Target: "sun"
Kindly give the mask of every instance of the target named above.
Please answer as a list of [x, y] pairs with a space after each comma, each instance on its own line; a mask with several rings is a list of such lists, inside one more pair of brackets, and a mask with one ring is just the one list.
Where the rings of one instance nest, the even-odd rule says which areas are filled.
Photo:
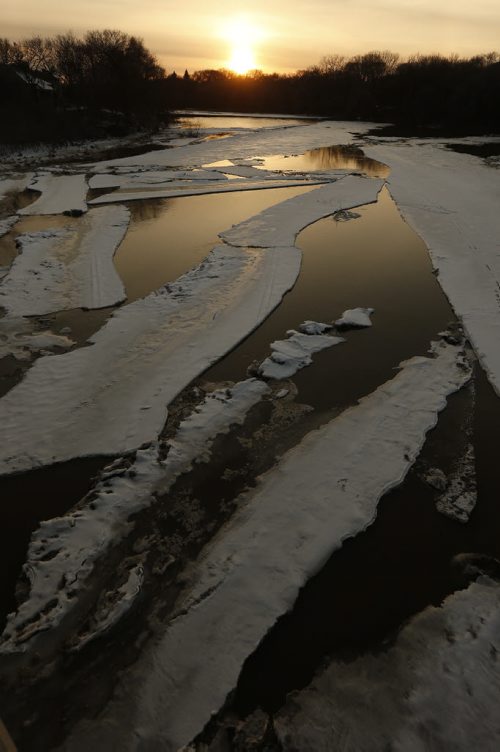
[[240, 75], [244, 74], [253, 69], [256, 68], [255, 58], [252, 49], [248, 46], [241, 45], [233, 47], [232, 55], [228, 63], [229, 68]]
[[249, 19], [244, 16], [240, 16], [232, 19], [223, 24], [222, 32], [222, 36], [229, 42], [231, 51], [227, 64], [230, 69], [239, 74], [244, 74], [257, 67], [256, 61], [255, 46], [264, 36], [263, 31], [253, 24]]

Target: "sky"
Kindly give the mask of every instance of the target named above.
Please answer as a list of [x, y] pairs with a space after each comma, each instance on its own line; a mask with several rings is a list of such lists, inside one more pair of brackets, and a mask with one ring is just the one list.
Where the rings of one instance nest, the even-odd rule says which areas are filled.
[[168, 72], [175, 70], [180, 73], [208, 68], [258, 68], [266, 72], [290, 72], [317, 64], [323, 56], [335, 54], [352, 55], [375, 50], [390, 50], [405, 56], [414, 53], [455, 53], [466, 56], [500, 49], [500, 0], [352, 0], [219, 0], [215, 3], [204, 0], [38, 0], [0, 0], [0, 36], [15, 40], [35, 35], [48, 36], [69, 31], [79, 35], [90, 29], [114, 28], [141, 37]]

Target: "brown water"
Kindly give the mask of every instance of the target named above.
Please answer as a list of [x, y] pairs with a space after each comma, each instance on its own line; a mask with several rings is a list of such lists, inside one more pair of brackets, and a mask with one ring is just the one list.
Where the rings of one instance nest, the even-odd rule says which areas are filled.
[[314, 187], [297, 187], [196, 196], [138, 202], [130, 202], [129, 207], [132, 217], [129, 229], [115, 256], [115, 265], [126, 289], [128, 302], [144, 296], [178, 277], [201, 262], [219, 241], [218, 233], [250, 217], [274, 204], [309, 191]]
[[334, 145], [334, 146], [322, 147], [310, 150], [300, 155], [278, 155], [262, 157], [260, 167], [269, 170], [300, 172], [341, 170], [358, 171], [375, 178], [386, 178], [391, 171], [388, 166], [375, 160], [365, 157], [361, 149], [355, 147]]

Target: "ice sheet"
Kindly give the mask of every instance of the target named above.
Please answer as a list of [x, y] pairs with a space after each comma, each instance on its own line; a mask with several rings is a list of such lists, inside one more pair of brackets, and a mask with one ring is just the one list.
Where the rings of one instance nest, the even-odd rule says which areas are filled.
[[441, 343], [435, 347], [433, 358], [418, 357], [407, 362], [396, 377], [324, 427], [313, 432], [285, 456], [240, 503], [238, 512], [216, 537], [192, 574], [190, 586], [163, 638], [150, 647], [120, 689], [120, 695], [97, 722], [80, 724], [64, 748], [72, 752], [83, 750], [82, 739], [95, 750], [106, 750], [112, 742], [125, 751], [153, 748], [175, 751], [199, 733], [236, 683], [242, 664], [277, 618], [292, 605], [301, 586], [315, 573], [344, 539], [363, 530], [373, 521], [380, 496], [401, 482], [420, 451], [427, 431], [436, 424], [438, 411], [444, 408], [447, 396], [465, 383], [471, 372], [458, 348]]
[[90, 206], [117, 202], [158, 198], [173, 198], [186, 196], [203, 195], [215, 193], [227, 193], [239, 191], [259, 190], [290, 187], [318, 185], [324, 183], [325, 179], [287, 179], [282, 178], [275, 180], [235, 180], [227, 181], [221, 184], [213, 181], [201, 186], [196, 180], [179, 187], [160, 187], [147, 190], [125, 190], [103, 195], [88, 201]]
[[114, 253], [125, 235], [130, 219], [129, 211], [124, 207], [106, 207], [90, 212], [74, 226], [65, 229], [49, 230], [21, 235], [17, 239], [22, 251], [15, 259], [0, 286], [0, 305], [12, 316], [26, 316], [39, 315], [61, 310], [79, 308], [98, 308], [112, 305], [125, 299], [125, 290], [113, 264]]
[[91, 189], [101, 189], [115, 187], [123, 188], [128, 186], [135, 187], [142, 187], [182, 180], [198, 181], [217, 180], [225, 180], [224, 176], [219, 171], [211, 170], [141, 170], [126, 172], [121, 171], [116, 174], [110, 173], [101, 173], [93, 175], [88, 182]]
[[45, 174], [35, 178], [30, 184], [28, 188], [41, 192], [41, 196], [33, 203], [17, 212], [21, 215], [44, 215], [68, 213], [75, 212], [84, 214], [87, 210], [85, 199], [87, 191], [87, 186], [84, 174], [57, 176], [49, 174]]

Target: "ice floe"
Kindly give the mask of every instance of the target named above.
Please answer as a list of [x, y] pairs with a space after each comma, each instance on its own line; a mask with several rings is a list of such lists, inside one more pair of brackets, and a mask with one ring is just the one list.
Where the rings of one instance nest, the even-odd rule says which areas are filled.
[[[71, 609], [79, 608], [79, 594], [84, 590], [97, 560], [105, 554], [111, 546], [116, 545], [130, 528], [129, 517], [153, 503], [153, 493], [165, 494], [181, 474], [187, 472], [195, 462], [209, 461], [213, 440], [220, 434], [227, 433], [232, 426], [243, 423], [248, 411], [270, 390], [261, 380], [249, 379], [228, 388], [211, 392], [180, 425], [174, 437], [161, 447], [161, 453], [168, 451], [166, 458], [161, 460], [158, 443], [138, 451], [132, 464], [116, 460], [103, 472], [101, 480], [90, 496], [68, 515], [43, 522], [32, 536], [24, 569], [30, 581], [30, 594], [16, 612], [9, 617], [0, 647], [0, 652], [13, 652], [26, 649], [26, 642], [39, 633], [56, 627]], [[121, 609], [119, 615], [115, 610], [96, 626], [98, 634], [121, 614]], [[86, 634], [85, 643], [91, 638], [92, 634]]]
[[283, 752], [325, 752], [340, 749], [344, 752], [369, 752], [386, 749], [396, 752], [451, 750], [461, 752], [477, 749], [483, 752], [496, 752], [500, 746], [500, 723], [498, 711], [500, 688], [500, 591], [498, 582], [484, 576], [465, 590], [448, 597], [439, 608], [430, 607], [403, 627], [394, 644], [378, 654], [366, 654], [351, 662], [333, 662], [305, 689], [292, 695], [273, 721]]
[[81, 214], [87, 212], [87, 207], [85, 199], [87, 191], [86, 176], [82, 174], [58, 176], [46, 174], [37, 177], [30, 183], [29, 188], [42, 194], [37, 200], [28, 206], [18, 211], [19, 215], [45, 215], [66, 213], [71, 214]]
[[306, 226], [341, 209], [375, 202], [378, 194], [383, 185], [383, 181], [351, 176], [347, 176], [313, 191], [306, 195], [295, 197], [271, 207], [220, 235], [225, 241], [237, 246], [265, 247], [293, 245], [297, 234]]
[[142, 188], [158, 184], [163, 184], [175, 181], [186, 180], [194, 181], [225, 180], [220, 171], [210, 170], [153, 170], [126, 171], [119, 171], [116, 173], [99, 173], [92, 176], [89, 181], [89, 187], [92, 189], [101, 189], [118, 187], [122, 189], [128, 187]]
[[[262, 362], [258, 370], [261, 376], [272, 379], [287, 379], [301, 369], [312, 363], [312, 354], [321, 350], [346, 341], [341, 337], [336, 337], [324, 334], [306, 333], [289, 330], [287, 339], [275, 341], [271, 345], [272, 354]], [[315, 322], [306, 322], [311, 328], [323, 326]]]
[[374, 312], [374, 308], [356, 308], [344, 311], [341, 317], [335, 321], [335, 326], [340, 329], [372, 327], [371, 316]]
[[258, 487], [241, 500], [237, 513], [214, 540], [191, 575], [191, 584], [164, 636], [147, 649], [99, 721], [80, 723], [64, 748], [74, 751], [83, 749], [81, 740], [94, 749], [105, 749], [113, 743], [125, 751], [152, 747], [175, 751], [199, 733], [235, 685], [243, 663], [278, 617], [291, 606], [304, 582], [318, 570], [342, 541], [366, 528], [375, 517], [378, 501], [389, 489], [399, 484], [419, 453], [428, 430], [434, 426], [448, 395], [461, 387], [470, 378], [470, 368], [459, 348], [442, 342], [434, 346], [432, 357], [418, 357], [406, 362], [396, 377], [316, 432], [311, 433], [260, 480]]
[[79, 456], [102, 454], [115, 455], [132, 450], [157, 437], [166, 419], [168, 403], [194, 378], [264, 320], [294, 283], [300, 269], [300, 251], [295, 248], [241, 250], [226, 245], [216, 247], [202, 264], [161, 290], [118, 310], [100, 331], [89, 340], [92, 345], [62, 356], [39, 359], [21, 382], [0, 400], [0, 422], [2, 439], [0, 451], [0, 473], [14, 472]]
[[277, 188], [319, 185], [326, 182], [322, 179], [281, 179], [274, 180], [248, 180], [244, 179], [227, 181], [218, 183], [212, 181], [204, 185], [196, 181], [187, 182], [180, 187], [171, 187], [167, 185], [163, 187], [151, 188], [147, 190], [130, 187], [119, 192], [114, 192], [97, 197], [87, 202], [91, 206], [110, 203], [158, 198], [175, 198], [187, 196], [205, 195], [215, 193], [229, 193], [239, 191], [261, 190]]
[[113, 257], [128, 228], [130, 216], [126, 207], [107, 207], [90, 212], [75, 226], [54, 230], [47, 230], [18, 236], [17, 241], [21, 251], [12, 264], [9, 272], [2, 282], [0, 288], [0, 304], [11, 316], [22, 316], [39, 315], [65, 309], [82, 308], [98, 308], [112, 305], [125, 299], [124, 287], [113, 265]]

